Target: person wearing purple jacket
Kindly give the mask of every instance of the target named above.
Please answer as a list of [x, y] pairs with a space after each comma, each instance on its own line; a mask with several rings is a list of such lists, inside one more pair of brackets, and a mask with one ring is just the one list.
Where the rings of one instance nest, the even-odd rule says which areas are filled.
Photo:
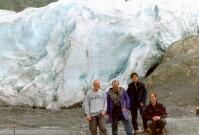
[[132, 135], [132, 128], [131, 123], [128, 118], [128, 112], [130, 107], [130, 103], [129, 98], [124, 88], [120, 87], [119, 86], [119, 81], [117, 80], [113, 80], [112, 82], [112, 86], [107, 93], [107, 112], [110, 124], [111, 122], [112, 124], [112, 135], [118, 135], [118, 121], [122, 120], [126, 134], [127, 135]]

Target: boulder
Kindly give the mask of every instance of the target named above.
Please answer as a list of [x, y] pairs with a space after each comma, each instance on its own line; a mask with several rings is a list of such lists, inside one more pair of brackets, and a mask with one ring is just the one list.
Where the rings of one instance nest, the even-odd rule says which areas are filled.
[[168, 107], [173, 108], [171, 112], [172, 114], [181, 115], [185, 115], [182, 113], [173, 111], [173, 110], [177, 110], [179, 108], [183, 108], [190, 111], [194, 113], [195, 111], [194, 107], [195, 108], [199, 103], [199, 37], [198, 35], [183, 39], [174, 43], [169, 47], [167, 51], [163, 57], [161, 64], [146, 78], [146, 85], [149, 91], [153, 91], [157, 92], [158, 96], [158, 100], [162, 102]]

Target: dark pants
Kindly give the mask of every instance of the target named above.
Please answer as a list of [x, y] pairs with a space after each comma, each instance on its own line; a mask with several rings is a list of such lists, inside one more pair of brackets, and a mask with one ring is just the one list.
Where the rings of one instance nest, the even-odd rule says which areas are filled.
[[138, 109], [140, 112], [140, 116], [141, 114], [143, 124], [143, 128], [145, 129], [149, 126], [147, 126], [147, 121], [144, 119], [143, 114], [145, 107], [141, 107], [135, 106], [130, 109], [132, 118], [132, 123], [134, 130], [138, 130], [138, 121], [137, 123]]
[[107, 135], [107, 130], [104, 123], [104, 117], [99, 115], [97, 116], [92, 116], [90, 121], [89, 122], [89, 127], [91, 134], [92, 135], [97, 135], [97, 125], [100, 131], [100, 135]]
[[113, 114], [112, 118], [113, 122], [112, 120], [112, 135], [118, 135], [118, 121], [122, 120], [121, 121], [123, 122], [125, 133], [126, 131], [126, 135], [132, 135], [132, 127], [130, 122], [127, 118], [127, 121], [124, 116], [122, 115], [124, 114], [119, 114], [114, 116]]
[[157, 130], [160, 130], [158, 131], [160, 135], [161, 133], [162, 135], [165, 126], [167, 122], [166, 123], [166, 119], [162, 118], [164, 119], [157, 120], [159, 121], [154, 121], [150, 120], [147, 122], [148, 126], [151, 130], [152, 131], [152, 135], [153, 135], [157, 134]]

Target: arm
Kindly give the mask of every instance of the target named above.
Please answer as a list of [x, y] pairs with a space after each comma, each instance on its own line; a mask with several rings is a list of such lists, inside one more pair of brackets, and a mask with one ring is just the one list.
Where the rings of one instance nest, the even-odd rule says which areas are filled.
[[152, 118], [150, 114], [149, 113], [149, 108], [147, 106], [143, 113], [143, 117], [147, 120], [152, 120]]
[[142, 104], [145, 104], [147, 99], [147, 91], [144, 84], [143, 85], [143, 93], [141, 101], [144, 103]]
[[166, 118], [167, 116], [167, 115], [166, 111], [165, 106], [162, 105], [162, 110], [161, 108], [162, 113], [160, 117], [162, 118]]
[[129, 85], [126, 91], [126, 92], [128, 95], [129, 97], [130, 95], [130, 87]]
[[131, 87], [129, 83], [128, 88], [126, 92], [128, 96], [129, 100], [130, 107], [133, 103], [132, 94], [132, 92]]
[[103, 91], [103, 112], [106, 112], [107, 110], [107, 100], [106, 95]]
[[89, 92], [87, 92], [85, 99], [85, 111], [86, 115], [90, 115], [90, 103]]
[[127, 93], [127, 92], [124, 91], [124, 95], [126, 103], [126, 109], [130, 110], [130, 102], [129, 97]]
[[87, 116], [86, 117], [87, 120], [91, 120], [90, 109], [90, 97], [88, 91], [85, 98], [85, 112]]
[[110, 97], [107, 92], [107, 114], [110, 114]]
[[162, 118], [166, 118], [167, 116], [166, 110], [164, 106], [163, 106], [161, 103], [157, 109], [159, 110], [159, 115], [153, 117], [153, 121], [156, 121], [161, 119]]

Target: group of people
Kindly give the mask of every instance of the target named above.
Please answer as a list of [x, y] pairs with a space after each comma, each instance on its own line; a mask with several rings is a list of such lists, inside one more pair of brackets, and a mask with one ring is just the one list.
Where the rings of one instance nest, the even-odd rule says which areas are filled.
[[[122, 121], [126, 135], [138, 134], [139, 129], [138, 128], [137, 115], [138, 117], [138, 109], [140, 113], [142, 118], [144, 132], [150, 133], [153, 135], [164, 135], [164, 128], [166, 124], [166, 119], [167, 115], [165, 107], [157, 101], [157, 95], [154, 91], [149, 94], [150, 103], [146, 106], [147, 95], [147, 91], [144, 84], [138, 78], [138, 74], [134, 72], [130, 75], [132, 82], [128, 86], [127, 90], [119, 86], [119, 80], [112, 80], [112, 87], [105, 93], [100, 87], [100, 80], [93, 80], [93, 89], [87, 92], [85, 99], [85, 104], [84, 102], [85, 108], [86, 118], [89, 122], [89, 128], [92, 135], [97, 135], [97, 126], [100, 131], [100, 135], [107, 135], [107, 131], [106, 127], [104, 123], [104, 117], [107, 113], [108, 117], [108, 121], [112, 124], [112, 135], [118, 135], [118, 121]], [[131, 119], [132, 117], [131, 123], [128, 117], [129, 112], [131, 112]]]

